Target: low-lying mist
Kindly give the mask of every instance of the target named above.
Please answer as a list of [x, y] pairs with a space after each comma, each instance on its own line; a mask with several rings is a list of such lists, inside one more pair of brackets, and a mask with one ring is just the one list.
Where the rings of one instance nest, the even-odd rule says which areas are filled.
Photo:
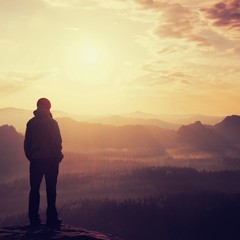
[[[162, 129], [157, 126], [132, 125], [122, 126], [113, 126], [101, 124], [77, 122], [70, 119], [63, 119], [59, 121], [62, 132], [64, 158], [60, 165], [57, 202], [60, 215], [64, 223], [77, 225], [90, 229], [110, 233], [126, 240], [193, 239], [236, 239], [240, 237], [236, 228], [238, 220], [240, 205], [240, 165], [239, 150], [240, 142], [237, 136], [240, 132], [239, 117], [233, 116], [225, 119], [220, 123], [214, 126], [206, 126], [199, 122], [182, 127], [177, 130]], [[29, 164], [23, 153], [23, 143], [24, 135], [17, 132], [13, 126], [3, 125], [0, 130], [0, 226], [28, 224], [27, 211], [29, 188]], [[41, 217], [44, 222], [46, 204], [45, 185], [41, 186]]]

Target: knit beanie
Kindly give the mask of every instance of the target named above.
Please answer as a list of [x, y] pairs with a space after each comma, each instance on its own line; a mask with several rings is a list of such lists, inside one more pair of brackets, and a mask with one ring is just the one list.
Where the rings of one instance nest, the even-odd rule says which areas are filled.
[[48, 110], [50, 110], [51, 106], [51, 102], [46, 98], [40, 98], [37, 102], [37, 107], [40, 108]]

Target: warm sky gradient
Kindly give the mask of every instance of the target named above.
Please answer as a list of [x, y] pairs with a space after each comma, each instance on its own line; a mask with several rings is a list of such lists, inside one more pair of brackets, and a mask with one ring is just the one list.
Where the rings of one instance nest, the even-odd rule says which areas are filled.
[[0, 0], [0, 94], [1, 98], [0, 107], [15, 107], [31, 109], [35, 108], [35, 102], [40, 96], [48, 97], [52, 102], [54, 109], [80, 114], [122, 113], [139, 110], [151, 113], [160, 113], [181, 114], [198, 113], [216, 115], [240, 114], [240, 0], [217, 1], [213, 0], [183, 0], [179, 1], [143, 0]]

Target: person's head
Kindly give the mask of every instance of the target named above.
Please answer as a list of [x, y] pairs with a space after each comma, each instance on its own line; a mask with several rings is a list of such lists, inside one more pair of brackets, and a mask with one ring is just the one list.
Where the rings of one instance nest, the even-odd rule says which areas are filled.
[[46, 98], [40, 98], [37, 102], [37, 108], [45, 109], [46, 110], [50, 110], [51, 106], [51, 102]]

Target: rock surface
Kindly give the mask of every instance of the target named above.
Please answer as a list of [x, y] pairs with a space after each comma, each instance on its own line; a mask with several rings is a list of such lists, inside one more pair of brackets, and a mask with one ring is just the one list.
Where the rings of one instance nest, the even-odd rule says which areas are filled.
[[41, 226], [33, 228], [29, 226], [17, 226], [1, 228], [0, 231], [0, 239], [3, 240], [43, 240], [54, 239], [63, 240], [67, 239], [78, 240], [76, 239], [83, 240], [120, 240], [119, 238], [110, 236], [110, 235], [87, 230], [82, 228], [68, 225], [63, 225], [59, 228], [55, 228], [55, 229], [50, 228], [45, 225], [41, 225]]

